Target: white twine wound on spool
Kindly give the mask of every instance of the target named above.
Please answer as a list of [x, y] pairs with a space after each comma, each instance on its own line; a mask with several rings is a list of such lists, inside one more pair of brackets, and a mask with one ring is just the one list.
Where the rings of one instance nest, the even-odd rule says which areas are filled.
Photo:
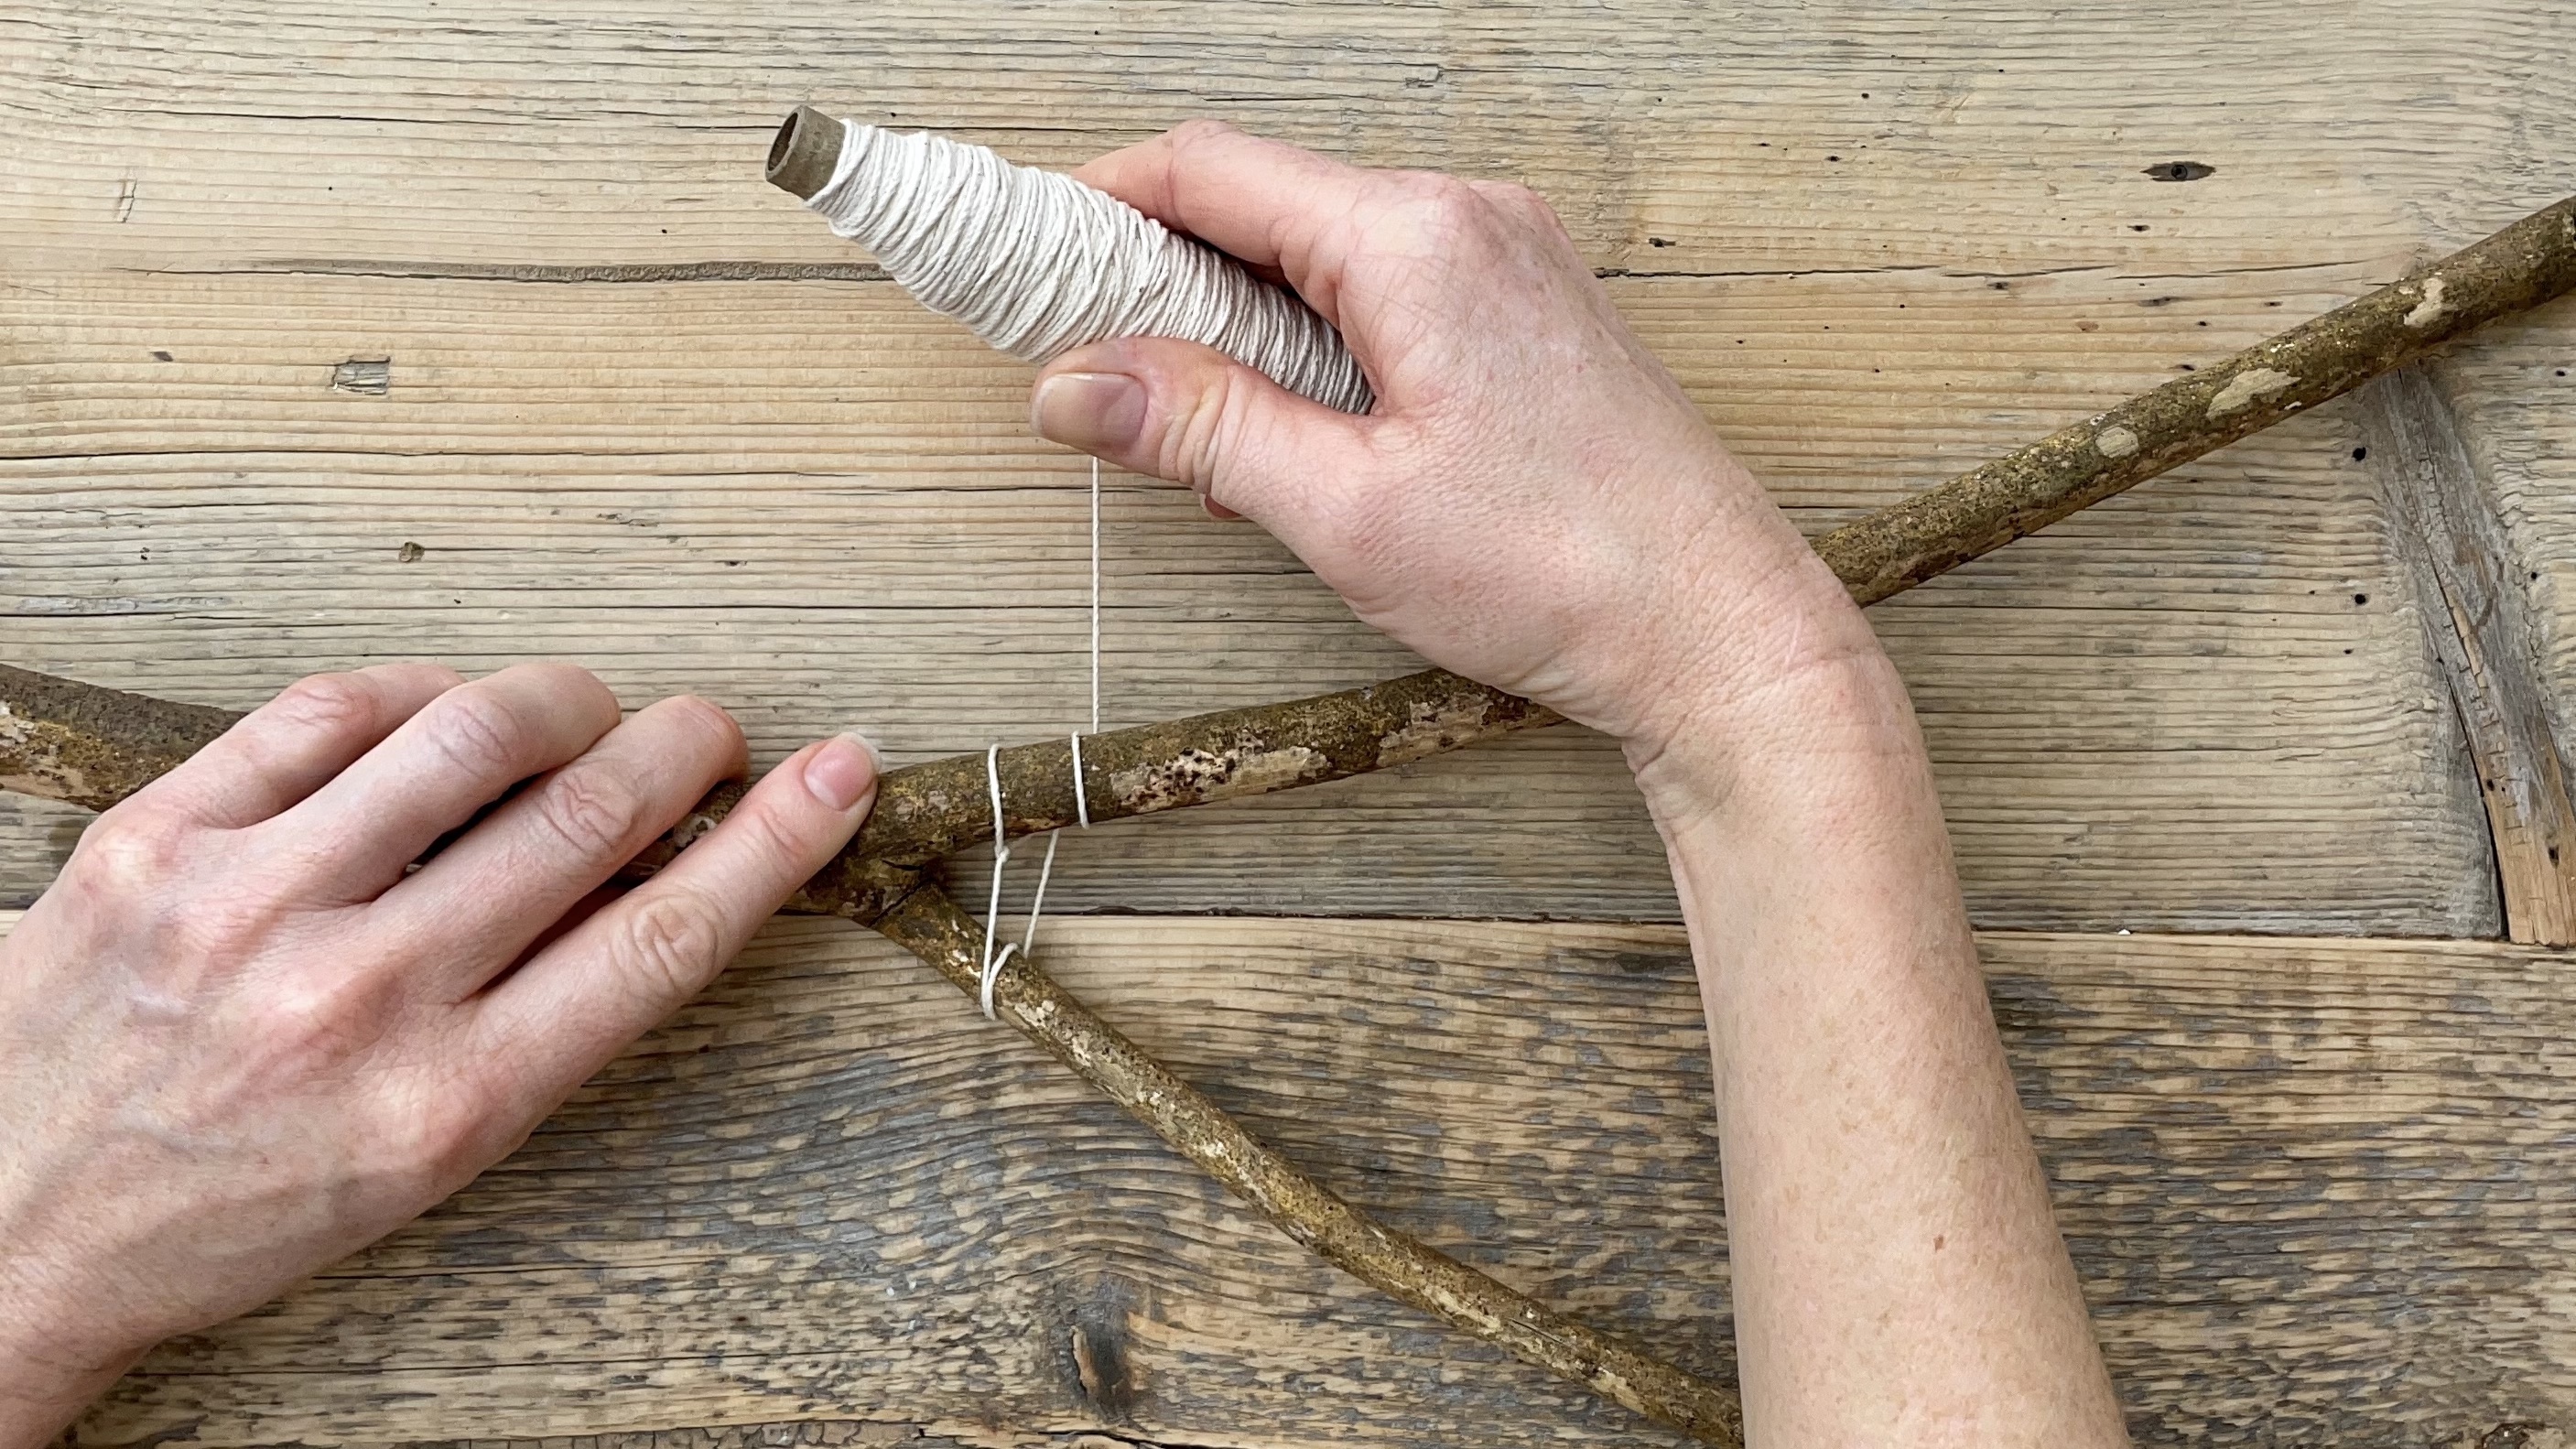
[[1172, 232], [1114, 197], [1059, 173], [1012, 164], [991, 149], [924, 132], [900, 134], [845, 120], [843, 145], [832, 180], [806, 202], [839, 235], [869, 248], [898, 282], [927, 306], [959, 320], [986, 342], [1027, 362], [1044, 363], [1081, 344], [1122, 336], [1171, 337], [1212, 345], [1298, 394], [1346, 412], [1366, 413], [1374, 401], [1368, 382], [1334, 329], [1292, 294], [1257, 278], [1225, 255]]
[[[1221, 253], [1177, 235], [1116, 198], [1061, 174], [1015, 165], [989, 149], [924, 132], [905, 135], [846, 120], [833, 178], [806, 202], [838, 235], [865, 245], [920, 302], [960, 321], [988, 344], [1029, 362], [1044, 363], [1079, 345], [1121, 336], [1172, 337], [1213, 346], [1302, 396], [1349, 413], [1366, 413], [1375, 402], [1366, 378], [1335, 330], [1291, 293], [1263, 281]], [[1010, 857], [996, 745], [988, 748], [987, 769], [995, 848], [979, 973], [982, 1014], [995, 1017], [995, 985], [1012, 956], [1031, 950], [1056, 854], [1057, 832], [1052, 831], [1021, 940], [1005, 944], [999, 937], [1003, 871]], [[1101, 729], [1101, 625], [1100, 474], [1094, 459], [1091, 480], [1091, 733]], [[1078, 822], [1090, 827], [1080, 732], [1070, 739]]]

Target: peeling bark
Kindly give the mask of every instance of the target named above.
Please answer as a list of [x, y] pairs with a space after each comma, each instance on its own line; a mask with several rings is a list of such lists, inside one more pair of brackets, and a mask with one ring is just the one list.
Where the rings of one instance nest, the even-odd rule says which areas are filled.
[[59, 800], [102, 812], [196, 752], [242, 718], [238, 713], [98, 687], [0, 665], [0, 789]]

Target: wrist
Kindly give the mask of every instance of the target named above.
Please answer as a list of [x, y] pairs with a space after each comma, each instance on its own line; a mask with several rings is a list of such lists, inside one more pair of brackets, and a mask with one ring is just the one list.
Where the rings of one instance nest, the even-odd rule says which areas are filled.
[[42, 1340], [30, 1342], [0, 1337], [0, 1449], [46, 1449], [142, 1355], [143, 1349], [124, 1353], [102, 1362], [80, 1355], [64, 1355]]
[[80, 1330], [78, 1317], [30, 1310], [23, 1301], [0, 1289], [0, 1449], [40, 1449], [56, 1442], [54, 1437], [149, 1350], [150, 1344], [114, 1347]]
[[[1712, 827], [1739, 838], [1751, 838], [1745, 827], [1766, 816], [1810, 817], [1845, 798], [1884, 799], [1890, 791], [1929, 786], [1928, 764], [1902, 679], [1862, 624], [1860, 641], [1817, 639], [1830, 621], [1809, 620], [1809, 643], [1763, 668], [1715, 661], [1701, 669], [1677, 674], [1651, 729], [1623, 739], [1624, 752], [1653, 818], [1667, 835]], [[1837, 594], [1842, 609], [1858, 612]]]
[[1627, 728], [1615, 730], [1655, 818], [1667, 828], [1752, 807], [1766, 797], [1850, 786], [1874, 789], [1889, 767], [1920, 774], [1922, 744], [1903, 682], [1843, 585], [1779, 515], [1769, 514], [1770, 527], [1730, 541], [1724, 556], [1700, 560], [1688, 573], [1696, 582], [1680, 591], [1652, 648], [1630, 655], [1643, 666], [1629, 684], [1638, 702]]

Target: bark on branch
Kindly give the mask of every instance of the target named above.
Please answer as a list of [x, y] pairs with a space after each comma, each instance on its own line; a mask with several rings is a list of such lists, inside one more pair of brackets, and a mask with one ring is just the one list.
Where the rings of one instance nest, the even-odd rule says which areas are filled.
[[1864, 606], [1891, 596], [2146, 480], [2366, 383], [2483, 324], [2540, 305], [2576, 288], [2576, 197], [2570, 197], [2338, 309], [2076, 424], [1886, 510], [1824, 535], [1814, 546]]
[[[2401, 365], [2462, 331], [2576, 289], [2576, 198], [2331, 313], [1817, 540], [1815, 548], [1862, 604], [1875, 602]], [[1082, 1007], [1034, 965], [1016, 959], [997, 985], [997, 1005], [1021, 1029], [1310, 1247], [1390, 1294], [1714, 1444], [1737, 1443], [1741, 1419], [1733, 1393], [1589, 1330], [1365, 1217], [1291, 1168], [1199, 1095]], [[1114, 819], [1366, 773], [1557, 719], [1544, 708], [1438, 670], [1359, 690], [1092, 736], [1084, 743], [1082, 788], [1093, 820]], [[982, 930], [923, 877], [930, 861], [991, 834], [982, 755], [965, 755], [889, 772], [868, 829], [790, 905], [873, 925], [973, 993]], [[105, 810], [185, 758], [239, 718], [225, 711], [157, 700], [0, 666], [0, 787]], [[1008, 832], [1015, 836], [1075, 822], [1070, 744], [1048, 741], [1001, 752]], [[647, 874], [713, 825], [741, 794], [729, 786], [713, 794], [635, 866]]]
[[[1739, 1444], [1742, 1414], [1736, 1392], [1600, 1333], [1358, 1211], [1263, 1144], [1213, 1103], [1098, 1017], [1025, 956], [1015, 953], [995, 981], [995, 1013], [1099, 1088], [1298, 1242], [1375, 1288], [1706, 1443]], [[927, 962], [970, 998], [979, 995], [983, 927], [933, 886], [907, 896], [875, 922], [876, 929]]]
[[[2567, 199], [2365, 297], [1817, 539], [1813, 547], [1862, 604], [1872, 604], [2404, 364], [2462, 332], [2576, 290], [2576, 198]], [[1108, 820], [1337, 779], [1403, 763], [1559, 718], [1548, 709], [1436, 669], [1365, 688], [1085, 737], [1084, 780], [1092, 820]], [[232, 715], [0, 667], [0, 787], [104, 809], [221, 732]], [[847, 856], [916, 866], [991, 835], [981, 755], [964, 755], [907, 767], [887, 775], [875, 815]], [[1048, 741], [1001, 752], [1008, 834], [1015, 837], [1075, 823], [1070, 743]]]

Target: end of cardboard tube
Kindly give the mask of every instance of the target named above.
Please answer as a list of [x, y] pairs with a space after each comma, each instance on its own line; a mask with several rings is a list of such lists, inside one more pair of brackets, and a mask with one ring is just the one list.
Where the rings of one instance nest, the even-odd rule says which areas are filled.
[[783, 119], [769, 151], [765, 177], [773, 184], [807, 201], [829, 183], [838, 165], [845, 132], [841, 122], [808, 106], [801, 106]]

